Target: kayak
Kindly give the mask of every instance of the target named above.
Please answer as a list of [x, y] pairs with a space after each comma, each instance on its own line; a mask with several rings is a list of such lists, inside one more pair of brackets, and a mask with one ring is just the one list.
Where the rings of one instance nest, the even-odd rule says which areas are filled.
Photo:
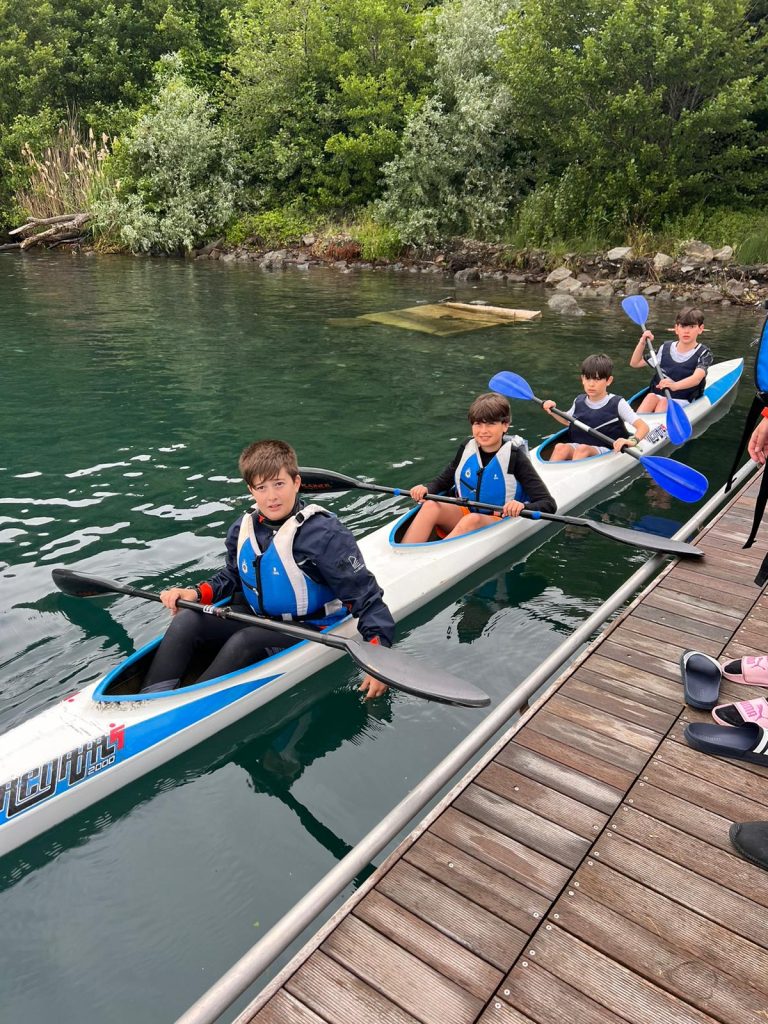
[[[160, 693], [138, 694], [144, 673], [159, 642], [159, 637], [132, 654], [98, 680], [0, 736], [0, 855], [3, 855], [166, 762], [256, 710], [340, 657], [343, 652], [306, 640], [239, 671], [199, 684], [190, 679], [179, 689]], [[416, 509], [411, 510], [359, 541], [360, 549], [384, 591], [384, 597], [395, 619], [399, 621], [443, 592], [447, 588], [533, 535], [546, 524], [543, 520], [508, 518], [461, 537], [405, 546], [400, 541]], [[533, 463], [563, 512], [583, 503], [636, 468], [635, 459], [611, 452], [577, 462], [549, 463], [545, 456], [563, 432], [559, 430], [531, 453]], [[734, 392], [743, 371], [743, 359], [717, 363], [708, 370], [704, 394], [685, 409], [692, 424], [706, 428], [708, 416]], [[635, 451], [651, 456], [669, 442], [662, 414], [642, 416], [652, 428]], [[355, 621], [348, 617], [329, 632], [342, 637], [357, 638]]]

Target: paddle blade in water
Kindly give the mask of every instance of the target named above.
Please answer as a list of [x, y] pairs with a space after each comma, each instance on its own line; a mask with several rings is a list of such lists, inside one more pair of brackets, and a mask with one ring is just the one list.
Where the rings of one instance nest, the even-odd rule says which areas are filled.
[[54, 568], [52, 572], [52, 579], [55, 584], [62, 592], [71, 596], [82, 597], [89, 597], [111, 595], [118, 593], [132, 594], [134, 589], [115, 582], [87, 575], [63, 568]]
[[671, 459], [655, 456], [639, 456], [639, 460], [648, 474], [666, 491], [680, 500], [691, 503], [700, 500], [708, 489], [708, 480], [704, 475], [683, 464]]
[[648, 318], [649, 308], [647, 300], [642, 295], [626, 296], [621, 303], [622, 308], [632, 321], [644, 328]]
[[494, 376], [489, 383], [490, 390], [506, 395], [508, 397], [527, 400], [536, 399], [530, 387], [524, 378], [510, 371], [502, 371]]
[[666, 425], [669, 437], [671, 442], [676, 445], [680, 445], [684, 443], [691, 437], [692, 431], [692, 427], [684, 408], [672, 399], [669, 399], [667, 404], [666, 419]]
[[490, 703], [490, 697], [472, 684], [444, 671], [435, 669], [393, 649], [355, 641], [350, 639], [347, 644], [347, 650], [361, 668], [368, 673], [400, 690], [435, 702], [468, 707], [484, 707]]
[[703, 551], [690, 543], [636, 529], [625, 528], [589, 520], [593, 530], [609, 538], [635, 547], [639, 547], [665, 554], [672, 554], [680, 557], [695, 558], [700, 558], [704, 555]]

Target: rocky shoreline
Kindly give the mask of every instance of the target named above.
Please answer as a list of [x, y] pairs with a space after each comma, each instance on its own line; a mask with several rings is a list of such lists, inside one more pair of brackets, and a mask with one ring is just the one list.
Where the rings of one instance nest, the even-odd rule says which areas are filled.
[[559, 261], [543, 250], [512, 251], [506, 246], [464, 241], [445, 249], [408, 254], [395, 261], [367, 261], [361, 258], [361, 245], [352, 238], [319, 239], [310, 234], [289, 248], [267, 249], [256, 244], [229, 247], [220, 239], [190, 254], [191, 258], [235, 262], [253, 262], [266, 272], [291, 268], [305, 272], [316, 266], [330, 267], [342, 273], [365, 271], [427, 273], [438, 274], [462, 284], [488, 279], [508, 284], [544, 284], [553, 290], [549, 308], [571, 315], [581, 315], [578, 299], [640, 293], [652, 298], [680, 300], [698, 304], [761, 306], [768, 297], [768, 265], [746, 266], [733, 262], [733, 249], [728, 245], [716, 250], [702, 241], [688, 241], [676, 258], [658, 251], [652, 256], [636, 255], [630, 247], [618, 247], [601, 254], [565, 254]]

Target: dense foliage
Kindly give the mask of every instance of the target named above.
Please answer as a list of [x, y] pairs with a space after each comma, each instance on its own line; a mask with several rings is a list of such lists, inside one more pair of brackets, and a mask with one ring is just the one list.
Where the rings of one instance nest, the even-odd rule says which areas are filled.
[[[424, 244], [462, 233], [541, 246], [567, 240], [618, 241], [633, 233], [699, 229], [740, 234], [724, 240], [746, 243], [746, 224], [765, 224], [768, 9], [766, 0], [105, 0], [0, 0], [0, 227], [20, 221], [44, 186], [44, 156], [65, 127], [82, 141], [109, 136], [106, 156], [82, 186], [102, 241], [134, 249], [183, 250], [225, 230], [234, 242], [253, 235], [277, 239], [342, 218], [371, 254], [398, 253], [402, 241]], [[47, 206], [59, 209], [65, 199], [53, 196]]]

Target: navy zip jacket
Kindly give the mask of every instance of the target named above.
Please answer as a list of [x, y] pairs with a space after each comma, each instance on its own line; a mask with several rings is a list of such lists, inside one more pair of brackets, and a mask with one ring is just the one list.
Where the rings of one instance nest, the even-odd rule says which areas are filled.
[[[532, 511], [541, 511], [547, 513], [555, 513], [557, 504], [544, 483], [540, 478], [524, 450], [513, 446], [510, 455], [507, 472], [514, 475], [526, 494], [525, 508]], [[467, 441], [463, 441], [454, 458], [439, 475], [427, 484], [428, 492], [434, 494], [455, 492], [455, 472], [461, 460]], [[483, 467], [490, 462], [495, 453], [485, 452], [478, 449]]]
[[[317, 514], [308, 519], [297, 532], [293, 548], [294, 558], [304, 573], [316, 582], [327, 585], [358, 621], [358, 630], [365, 641], [378, 637], [383, 646], [391, 646], [394, 636], [394, 620], [383, 598], [383, 593], [375, 578], [365, 565], [362, 554], [351, 531], [332, 514]], [[225, 542], [226, 552], [225, 566], [208, 581], [212, 588], [214, 602], [230, 597], [235, 604], [248, 604], [243, 591], [237, 564], [237, 549], [241, 520], [240, 516], [229, 528]], [[262, 552], [270, 545], [282, 522], [271, 522], [253, 511], [254, 531]], [[292, 514], [300, 510], [305, 504], [299, 501]]]

